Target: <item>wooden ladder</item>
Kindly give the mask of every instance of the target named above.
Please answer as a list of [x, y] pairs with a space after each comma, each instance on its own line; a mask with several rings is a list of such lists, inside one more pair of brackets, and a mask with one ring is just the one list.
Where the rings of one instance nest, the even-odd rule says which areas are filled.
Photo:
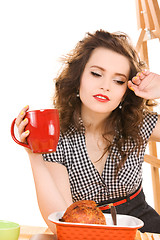
[[[136, 2], [137, 21], [138, 29], [140, 29], [140, 34], [137, 42], [136, 49], [139, 53], [140, 54], [140, 58], [146, 62], [149, 67], [148, 49], [147, 44], [148, 40], [156, 39], [156, 38], [160, 40], [160, 8], [159, 8], [157, 0], [135, 0]], [[152, 183], [153, 187], [154, 206], [156, 211], [160, 214], [160, 178], [159, 173], [160, 163], [160, 159], [157, 158], [157, 149], [156, 142], [149, 142], [149, 155], [145, 155], [144, 159], [146, 162], [151, 164]]]

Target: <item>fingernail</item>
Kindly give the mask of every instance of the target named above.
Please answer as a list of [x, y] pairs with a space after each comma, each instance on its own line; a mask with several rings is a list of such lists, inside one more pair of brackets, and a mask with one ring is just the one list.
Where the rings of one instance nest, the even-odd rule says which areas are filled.
[[24, 113], [24, 111], [21, 111], [20, 115], [23, 115]]
[[30, 106], [28, 105], [27, 105], [23, 108], [28, 108]]
[[134, 77], [134, 79], [137, 79], [137, 77]]
[[131, 87], [130, 86], [130, 90], [134, 91], [135, 90]]
[[27, 120], [27, 118], [26, 118], [22, 121], [26, 122]]
[[26, 129], [25, 134], [28, 134], [29, 132], [29, 130], [27, 130]]
[[141, 72], [143, 73], [149, 73], [149, 69], [146, 69]]

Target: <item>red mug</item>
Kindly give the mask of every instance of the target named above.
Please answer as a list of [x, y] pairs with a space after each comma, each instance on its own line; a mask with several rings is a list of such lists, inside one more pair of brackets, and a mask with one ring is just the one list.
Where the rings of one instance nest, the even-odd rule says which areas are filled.
[[27, 138], [27, 143], [23, 143], [18, 140], [15, 136], [14, 131], [14, 127], [16, 119], [16, 117], [13, 121], [11, 125], [11, 135], [14, 141], [18, 144], [24, 147], [26, 147], [32, 150], [32, 152], [37, 153], [44, 153], [55, 152], [58, 143], [60, 132], [59, 118], [59, 114], [57, 109], [45, 109], [41, 110], [38, 110], [28, 111], [25, 116], [28, 120], [29, 121], [24, 131], [29, 130], [30, 132], [29, 136]]

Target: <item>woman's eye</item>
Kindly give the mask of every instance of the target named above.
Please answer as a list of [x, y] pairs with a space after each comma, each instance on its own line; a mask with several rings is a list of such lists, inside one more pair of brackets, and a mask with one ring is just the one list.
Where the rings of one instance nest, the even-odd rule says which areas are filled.
[[92, 75], [97, 77], [101, 77], [102, 75], [96, 72], [91, 71], [93, 72], [91, 72]]
[[119, 80], [114, 80], [117, 84], [122, 85], [126, 82]]

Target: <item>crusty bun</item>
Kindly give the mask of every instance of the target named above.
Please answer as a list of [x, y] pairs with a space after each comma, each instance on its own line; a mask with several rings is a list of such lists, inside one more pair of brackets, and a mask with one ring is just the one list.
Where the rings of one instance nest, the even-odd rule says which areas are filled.
[[66, 222], [78, 223], [95, 224], [99, 224], [106, 225], [106, 220], [102, 212], [97, 206], [95, 202], [90, 200], [83, 200], [75, 202], [68, 207], [61, 220], [61, 221]]

